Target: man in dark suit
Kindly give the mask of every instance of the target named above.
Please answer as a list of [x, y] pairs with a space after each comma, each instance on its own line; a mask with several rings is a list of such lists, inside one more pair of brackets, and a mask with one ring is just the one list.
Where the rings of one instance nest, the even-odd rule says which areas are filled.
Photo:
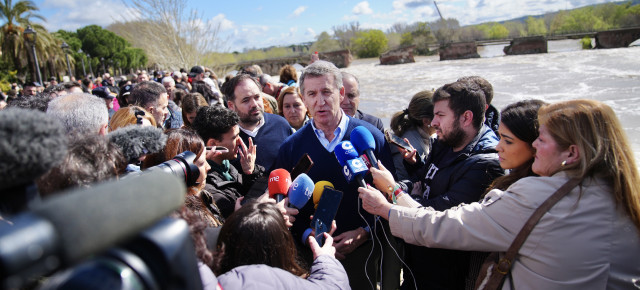
[[345, 98], [341, 101], [340, 106], [345, 113], [349, 116], [365, 121], [373, 125], [381, 131], [384, 132], [384, 126], [381, 119], [372, 115], [365, 113], [358, 109], [360, 98], [359, 80], [352, 74], [346, 72], [342, 72], [342, 79], [345, 91]]

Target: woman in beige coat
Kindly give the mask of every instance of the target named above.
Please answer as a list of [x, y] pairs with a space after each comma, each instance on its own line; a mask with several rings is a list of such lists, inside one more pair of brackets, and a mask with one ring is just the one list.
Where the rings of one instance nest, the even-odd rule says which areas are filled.
[[533, 145], [536, 151], [532, 170], [541, 177], [524, 177], [504, 191], [496, 189], [489, 192], [483, 201], [461, 206], [442, 212], [427, 208], [410, 208], [388, 203], [382, 193], [371, 187], [359, 189], [365, 210], [389, 219], [392, 233], [410, 243], [425, 246], [465, 250], [505, 252], [526, 221], [540, 204], [572, 177], [584, 178], [582, 182], [545, 214], [533, 230], [520, 250], [511, 271], [511, 281], [506, 280], [504, 288], [509, 289], [510, 282], [518, 289], [632, 289], [640, 284], [640, 179], [629, 142], [613, 110], [605, 104], [590, 100], [575, 100], [544, 106], [539, 111], [540, 135]]

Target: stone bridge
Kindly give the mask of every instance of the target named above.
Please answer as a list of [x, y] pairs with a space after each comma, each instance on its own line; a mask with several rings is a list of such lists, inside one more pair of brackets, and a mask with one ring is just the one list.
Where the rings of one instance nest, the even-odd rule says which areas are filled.
[[640, 38], [640, 27], [628, 28], [597, 32], [592, 32], [576, 34], [559, 35], [547, 37], [540, 36], [534, 37], [526, 37], [509, 40], [495, 40], [489, 41], [467, 42], [451, 43], [439, 48], [440, 60], [447, 60], [471, 58], [475, 58], [479, 57], [477, 50], [478, 44], [484, 44], [497, 43], [509, 41], [510, 44], [503, 49], [506, 55], [530, 54], [547, 52], [547, 41], [551, 39], [555, 40], [562, 39], [573, 39], [585, 37], [595, 37], [596, 43], [596, 48], [600, 49], [605, 48], [613, 48], [628, 47], [631, 43]]
[[[308, 66], [310, 59], [310, 55], [307, 54], [297, 56], [268, 59], [243, 62], [237, 63], [236, 68], [239, 70], [244, 67], [255, 64], [259, 65], [264, 73], [271, 75], [279, 75], [280, 68], [287, 64], [292, 65], [297, 63], [303, 66]], [[349, 66], [353, 59], [353, 57], [349, 50], [338, 50], [340, 51], [335, 51], [323, 53], [318, 53], [319, 59], [329, 61], [335, 64], [339, 68], [344, 68]]]

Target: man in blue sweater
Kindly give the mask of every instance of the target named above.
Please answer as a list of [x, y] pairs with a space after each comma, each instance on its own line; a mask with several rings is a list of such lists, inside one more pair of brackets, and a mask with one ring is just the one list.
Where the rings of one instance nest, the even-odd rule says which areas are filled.
[[[229, 109], [236, 112], [240, 119], [240, 137], [248, 145], [250, 136], [257, 147], [256, 165], [257, 164], [267, 169], [270, 169], [281, 145], [287, 137], [291, 135], [293, 131], [287, 121], [282, 116], [266, 113], [264, 111], [264, 105], [259, 84], [256, 79], [247, 74], [239, 74], [222, 85], [222, 92], [227, 98], [227, 104]], [[239, 169], [237, 160], [232, 164]]]
[[[334, 240], [336, 249], [336, 256], [344, 265], [348, 275], [350, 284], [353, 289], [371, 289], [372, 282], [375, 286], [375, 257], [371, 257], [367, 265], [366, 261], [371, 250], [370, 232], [374, 226], [374, 218], [361, 208], [358, 202], [357, 183], [347, 183], [341, 167], [333, 153], [335, 146], [342, 141], [349, 140], [351, 132], [356, 126], [362, 126], [368, 129], [374, 137], [375, 145], [374, 155], [388, 168], [393, 172], [395, 171], [388, 144], [379, 129], [364, 121], [349, 117], [340, 109], [340, 104], [345, 96], [341, 73], [334, 64], [324, 61], [316, 61], [305, 69], [300, 78], [300, 87], [304, 101], [313, 119], [287, 139], [281, 147], [273, 167], [291, 170], [299, 159], [307, 152], [315, 164], [307, 174], [316, 182], [323, 180], [331, 182], [336, 189], [344, 193], [343, 197], [336, 216], [337, 229]], [[291, 229], [293, 235], [298, 242], [305, 229], [309, 227], [309, 217], [314, 211], [312, 202], [308, 202], [300, 211]], [[301, 247], [303, 256], [307, 248]], [[369, 277], [365, 273], [365, 263]], [[371, 181], [369, 176], [365, 179]]]

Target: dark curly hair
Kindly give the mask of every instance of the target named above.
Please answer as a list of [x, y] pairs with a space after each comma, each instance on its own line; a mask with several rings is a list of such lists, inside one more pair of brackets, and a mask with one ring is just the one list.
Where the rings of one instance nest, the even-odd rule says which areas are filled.
[[191, 125], [194, 130], [198, 133], [205, 143], [210, 139], [221, 140], [223, 134], [227, 133], [231, 128], [239, 123], [239, 118], [236, 112], [230, 110], [219, 106], [210, 106], [208, 107], [200, 107], [192, 124]]
[[14, 107], [26, 109], [30, 109], [37, 110], [42, 112], [46, 112], [48, 107], [49, 102], [52, 100], [52, 97], [47, 94], [37, 94], [33, 96], [21, 96], [11, 100], [8, 102], [7, 107]]

